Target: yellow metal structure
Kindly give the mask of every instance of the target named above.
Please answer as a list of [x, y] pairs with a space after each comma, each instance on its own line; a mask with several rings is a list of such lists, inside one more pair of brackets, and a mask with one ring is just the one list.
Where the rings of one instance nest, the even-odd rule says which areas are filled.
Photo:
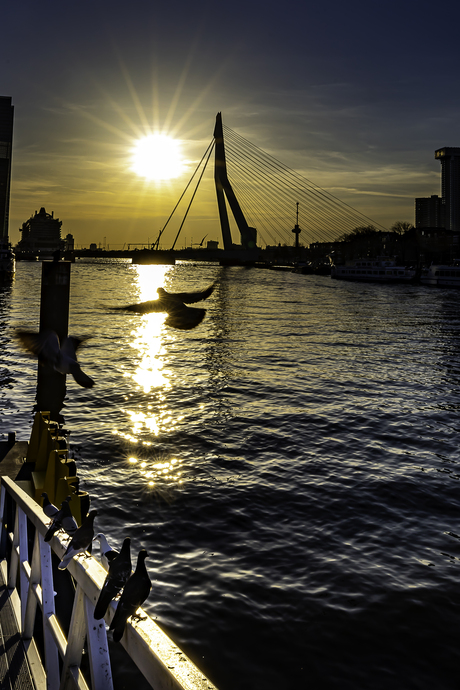
[[79, 491], [75, 461], [69, 458], [67, 441], [58, 424], [50, 419], [50, 412], [38, 411], [35, 416], [26, 458], [27, 463], [35, 463], [31, 474], [32, 480], [32, 497], [41, 505], [43, 504], [42, 493], [46, 492], [50, 501], [58, 507], [67, 496], [71, 496], [70, 505], [71, 511], [79, 526], [86, 514], [89, 504], [88, 493]]

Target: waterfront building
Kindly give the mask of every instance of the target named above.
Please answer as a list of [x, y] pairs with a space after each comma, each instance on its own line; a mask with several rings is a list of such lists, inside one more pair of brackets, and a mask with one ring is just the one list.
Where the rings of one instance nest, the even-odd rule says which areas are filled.
[[455, 231], [460, 229], [460, 147], [444, 147], [435, 151], [435, 158], [440, 161], [442, 170], [442, 179], [441, 183], [442, 191], [443, 221], [442, 226], [449, 230]]
[[68, 233], [65, 238], [64, 243], [65, 241], [65, 245], [64, 247], [65, 251], [73, 251], [75, 247], [75, 245], [74, 238], [72, 234]]
[[61, 239], [61, 231], [62, 221], [54, 217], [54, 212], [48, 214], [43, 206], [38, 213], [36, 210], [34, 215], [22, 225], [21, 232], [21, 239], [16, 248], [22, 252], [39, 252], [43, 254], [51, 254], [58, 250], [63, 250], [65, 245], [65, 241]]
[[9, 211], [12, 149], [14, 107], [12, 105], [12, 97], [0, 96], [0, 243], [4, 242], [8, 242], [9, 234]]
[[432, 195], [431, 197], [415, 199], [415, 227], [420, 228], [433, 228], [444, 227], [443, 216], [443, 207], [442, 198], [437, 195]]

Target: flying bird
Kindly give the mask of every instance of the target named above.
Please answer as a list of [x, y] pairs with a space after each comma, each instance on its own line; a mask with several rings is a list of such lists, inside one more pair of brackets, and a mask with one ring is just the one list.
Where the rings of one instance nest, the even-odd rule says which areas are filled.
[[207, 299], [213, 292], [216, 284], [212, 284], [203, 290], [195, 292], [170, 293], [161, 287], [157, 289], [158, 299], [120, 307], [113, 307], [113, 309], [120, 310], [125, 310], [141, 314], [155, 312], [160, 312], [167, 313], [168, 316], [165, 322], [167, 325], [177, 329], [188, 330], [197, 326], [204, 318], [206, 310], [201, 308], [187, 307], [187, 304], [195, 303]]
[[111, 601], [116, 597], [126, 583], [132, 573], [132, 569], [130, 553], [130, 538], [126, 536], [119, 554], [115, 558], [110, 561], [108, 573], [96, 604], [94, 614], [96, 620], [103, 618]]
[[68, 336], [61, 343], [56, 332], [51, 330], [46, 330], [39, 333], [29, 331], [17, 330], [16, 336], [24, 348], [30, 353], [34, 355], [38, 358], [39, 364], [49, 367], [62, 374], [71, 374], [79, 385], [88, 388], [94, 386], [94, 381], [87, 375], [82, 370], [77, 360], [76, 352], [79, 347], [87, 338], [79, 338]]
[[116, 610], [109, 629], [113, 631], [113, 640], [118, 643], [123, 635], [127, 619], [131, 616], [135, 616], [137, 610], [147, 598], [152, 587], [150, 579], [145, 566], [145, 559], [149, 553], [143, 548], [139, 553], [137, 562], [136, 569], [126, 583], [118, 602]]
[[108, 543], [107, 539], [103, 533], [99, 533], [94, 536], [93, 541], [98, 540], [100, 545], [101, 561], [102, 566], [108, 571], [111, 561], [119, 555], [119, 551], [112, 548]]
[[97, 514], [97, 510], [92, 509], [84, 519], [81, 526], [75, 532], [69, 543], [62, 559], [58, 566], [58, 569], [63, 570], [67, 567], [73, 557], [80, 553], [84, 553], [92, 544], [94, 533], [94, 520]]
[[43, 504], [42, 508], [44, 512], [47, 517], [52, 518], [60, 511], [53, 503], [51, 503], [46, 492], [43, 492], [41, 496], [43, 499]]

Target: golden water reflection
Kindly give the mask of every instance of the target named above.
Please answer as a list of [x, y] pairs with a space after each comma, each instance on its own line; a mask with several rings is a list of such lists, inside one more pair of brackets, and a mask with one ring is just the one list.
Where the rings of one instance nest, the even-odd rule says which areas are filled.
[[[138, 321], [134, 320], [136, 327], [130, 334], [130, 346], [133, 350], [133, 359], [136, 365], [124, 375], [132, 379], [136, 387], [136, 392], [129, 396], [124, 411], [128, 421], [128, 430], [114, 430], [114, 433], [137, 447], [142, 446], [141, 456], [132, 455], [127, 458], [129, 467], [145, 484], [146, 489], [151, 490], [163, 496], [167, 488], [182, 483], [181, 462], [176, 458], [159, 457], [157, 452], [152, 451], [152, 456], [148, 458], [148, 447], [153, 446], [154, 438], [162, 433], [175, 430], [184, 416], [175, 416], [167, 406], [167, 397], [164, 392], [172, 387], [173, 376], [168, 367], [168, 352], [167, 347], [176, 337], [164, 324], [167, 315], [163, 313], [138, 314]], [[140, 265], [132, 267], [135, 271], [138, 290], [137, 302], [141, 302], [157, 299], [157, 287], [164, 287], [168, 289], [169, 275], [173, 267], [169, 266]]]
[[[132, 379], [147, 397], [135, 409], [127, 407], [124, 411], [130, 422], [130, 433], [117, 431], [117, 434], [132, 442], [140, 442], [144, 445], [151, 445], [151, 441], [141, 440], [143, 434], [158, 436], [160, 429], [167, 427], [173, 429], [175, 420], [166, 408], [164, 391], [171, 388], [171, 374], [167, 367], [167, 352], [165, 346], [165, 329], [164, 322], [167, 315], [162, 313], [139, 314], [136, 328], [130, 334], [130, 346], [134, 351], [135, 368], [124, 375]], [[138, 302], [142, 302], [157, 299], [157, 288], [165, 286], [171, 266], [141, 265], [135, 267], [138, 292]], [[134, 395], [137, 401], [139, 401], [139, 395]]]
[[153, 459], [143, 459], [141, 460], [134, 456], [132, 456], [127, 459], [131, 466], [135, 466], [139, 469], [139, 474], [144, 477], [149, 487], [153, 487], [159, 483], [165, 482], [179, 484], [183, 483], [182, 474], [182, 462], [176, 458], [172, 458], [168, 460], [160, 461]]

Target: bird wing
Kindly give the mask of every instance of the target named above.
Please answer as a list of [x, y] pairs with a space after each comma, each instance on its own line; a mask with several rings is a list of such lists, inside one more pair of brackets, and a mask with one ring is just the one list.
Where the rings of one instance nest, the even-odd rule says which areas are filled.
[[30, 353], [38, 357], [40, 363], [45, 364], [53, 364], [59, 356], [60, 352], [60, 347], [58, 335], [53, 331], [49, 330], [38, 333], [29, 331], [17, 330], [15, 335], [24, 348]]
[[122, 310], [131, 311], [137, 313], [141, 313], [162, 312], [166, 311], [162, 302], [158, 299], [135, 304], [120, 306], [122, 307], [111, 307], [112, 310]]
[[187, 304], [194, 303], [207, 299], [213, 292], [215, 287], [215, 282], [206, 288], [200, 291], [177, 293], [166, 293], [176, 298], [182, 302]]
[[162, 288], [158, 288], [159, 299], [147, 301], [136, 304], [127, 305], [120, 307], [112, 307], [112, 309], [119, 310], [126, 310], [138, 313], [165, 312], [170, 313], [172, 308], [177, 308], [181, 305], [198, 302], [208, 298], [213, 293], [215, 286], [215, 282], [205, 289], [200, 291], [176, 293], [170, 293]]
[[68, 336], [63, 340], [61, 347], [61, 354], [76, 360], [76, 353], [79, 347], [85, 342], [89, 339], [89, 336], [82, 337]]

